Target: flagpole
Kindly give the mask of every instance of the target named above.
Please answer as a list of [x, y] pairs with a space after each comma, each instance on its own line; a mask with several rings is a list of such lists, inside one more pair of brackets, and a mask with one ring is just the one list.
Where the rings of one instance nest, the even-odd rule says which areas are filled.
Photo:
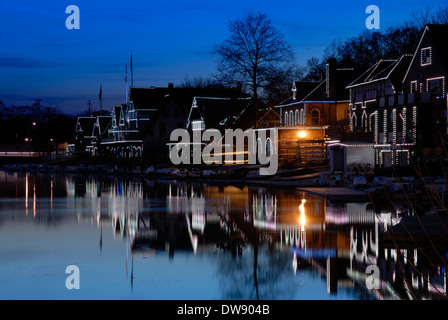
[[126, 94], [126, 98], [125, 103], [128, 104], [128, 92], [127, 77], [127, 63], [126, 65], [126, 75], [125, 80]]
[[100, 88], [99, 98], [100, 102], [100, 110], [102, 113], [102, 85], [101, 83]]
[[135, 86], [134, 85], [133, 74], [133, 62], [132, 53], [132, 49], [131, 52], [131, 57], [130, 61], [131, 77], [131, 87]]

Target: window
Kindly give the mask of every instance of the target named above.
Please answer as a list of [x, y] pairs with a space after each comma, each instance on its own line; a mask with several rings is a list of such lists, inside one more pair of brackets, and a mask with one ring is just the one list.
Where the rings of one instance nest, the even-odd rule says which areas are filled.
[[290, 125], [293, 126], [294, 124], [294, 118], [293, 111], [290, 111], [290, 118], [289, 122], [290, 120]]
[[437, 93], [442, 94], [444, 91], [444, 78], [442, 77], [443, 78], [429, 79], [427, 80], [428, 90], [428, 92]]
[[296, 110], [295, 113], [295, 125], [299, 125], [300, 124], [299, 115], [299, 110]]
[[205, 130], [205, 125], [204, 121], [193, 121], [192, 124], [192, 130]]
[[365, 132], [366, 130], [368, 125], [367, 122], [367, 115], [365, 111], [364, 111], [361, 118], [361, 126], [364, 130]]
[[320, 112], [316, 109], [314, 109], [311, 114], [312, 125], [314, 126], [318, 126], [320, 123]]
[[357, 124], [357, 118], [356, 113], [353, 112], [351, 118], [351, 130], [354, 131], [355, 127], [356, 129], [358, 125]]
[[421, 65], [423, 66], [430, 65], [432, 61], [431, 60], [432, 57], [431, 52], [431, 48], [423, 48], [421, 51]]
[[412, 81], [411, 84], [410, 92], [413, 93], [418, 92], [418, 82], [416, 81]]
[[288, 112], [285, 112], [284, 126], [288, 126]]

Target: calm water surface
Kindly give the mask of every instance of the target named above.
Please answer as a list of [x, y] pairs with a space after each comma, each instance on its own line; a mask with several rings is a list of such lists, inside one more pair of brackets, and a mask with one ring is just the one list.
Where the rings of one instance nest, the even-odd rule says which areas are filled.
[[[82, 176], [78, 175], [11, 173], [0, 172], [0, 299], [7, 299], [285, 299], [389, 299], [406, 298], [402, 279], [396, 271], [402, 249], [395, 250], [382, 241], [384, 231], [400, 222], [400, 216], [397, 212], [375, 211], [370, 203], [332, 203], [322, 198], [293, 190], [280, 190], [233, 185], [216, 185], [194, 182], [160, 181], [138, 178]], [[414, 286], [431, 298], [434, 290], [443, 295], [446, 278], [440, 266], [430, 264], [433, 268], [425, 269], [431, 279], [426, 282], [409, 272], [409, 286]], [[380, 290], [366, 289], [366, 269], [368, 265], [380, 266], [382, 278]], [[65, 272], [68, 265], [76, 265], [80, 272], [80, 290], [67, 290], [65, 281], [70, 275]], [[418, 257], [417, 252], [409, 247], [405, 251]]]

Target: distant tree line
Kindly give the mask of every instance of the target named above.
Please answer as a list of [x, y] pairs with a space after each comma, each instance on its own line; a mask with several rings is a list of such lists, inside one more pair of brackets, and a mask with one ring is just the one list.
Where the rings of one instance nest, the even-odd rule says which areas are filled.
[[410, 20], [406, 20], [401, 25], [389, 28], [384, 31], [378, 31], [374, 32], [366, 30], [357, 35], [343, 41], [338, 39], [334, 40], [324, 51], [322, 58], [313, 57], [308, 59], [306, 69], [307, 73], [304, 77], [305, 80], [320, 80], [325, 71], [325, 67], [326, 63], [329, 58], [334, 58], [341, 66], [354, 68], [358, 73], [362, 73], [381, 59], [397, 59], [406, 54], [414, 54], [422, 34], [423, 28], [428, 24], [448, 24], [448, 6], [437, 8], [431, 5], [427, 5], [423, 10], [416, 11], [411, 14]]
[[310, 57], [307, 61], [305, 66], [301, 66], [296, 63], [292, 48], [286, 41], [281, 33], [272, 23], [269, 17], [263, 13], [250, 13], [242, 18], [228, 21], [229, 38], [214, 47], [212, 53], [217, 56], [217, 73], [212, 75], [213, 80], [206, 80], [202, 79], [196, 84], [201, 85], [216, 81], [227, 86], [240, 86], [255, 98], [267, 101], [272, 105], [278, 103], [289, 97], [292, 81], [319, 81], [325, 78], [327, 59], [334, 58], [340, 66], [354, 68], [356, 73], [360, 74], [382, 59], [398, 59], [404, 54], [413, 54], [419, 42], [423, 28], [427, 24], [448, 24], [448, 6], [442, 7], [436, 7], [429, 5], [423, 9], [412, 13], [409, 20], [404, 21], [402, 25], [391, 27], [383, 31], [374, 31], [366, 30], [357, 35], [344, 40], [336, 39], [330, 43], [323, 53], [322, 57]]
[[38, 106], [34, 104], [30, 106], [7, 106], [0, 100], [0, 144], [4, 144], [15, 145], [28, 143], [32, 146], [34, 150], [44, 152], [52, 150], [54, 146], [60, 143], [73, 141], [74, 137], [76, 122], [76, 116], [68, 115], [61, 112], [58, 108], [49, 106]]

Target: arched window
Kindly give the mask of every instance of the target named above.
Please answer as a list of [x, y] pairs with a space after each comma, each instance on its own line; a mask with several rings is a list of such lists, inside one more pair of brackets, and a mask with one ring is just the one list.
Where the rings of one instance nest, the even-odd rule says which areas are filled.
[[362, 115], [361, 124], [362, 128], [366, 131], [367, 127], [367, 115], [365, 111], [364, 111]]
[[295, 113], [295, 125], [299, 125], [300, 124], [299, 115], [299, 110], [296, 110]]
[[353, 113], [351, 119], [351, 130], [353, 131], [357, 126], [357, 118], [356, 113]]
[[290, 123], [290, 126], [293, 126], [294, 124], [294, 116], [293, 111], [290, 111], [290, 115], [289, 113], [290, 117], [290, 121], [289, 119]]
[[288, 126], [288, 112], [285, 112], [284, 118], [285, 116], [284, 121], [284, 126]]
[[312, 125], [314, 126], [318, 126], [320, 123], [320, 114], [319, 110], [315, 109], [314, 109], [311, 114]]
[[300, 112], [300, 123], [301, 125], [305, 125], [305, 118], [304, 109], [301, 109]]

